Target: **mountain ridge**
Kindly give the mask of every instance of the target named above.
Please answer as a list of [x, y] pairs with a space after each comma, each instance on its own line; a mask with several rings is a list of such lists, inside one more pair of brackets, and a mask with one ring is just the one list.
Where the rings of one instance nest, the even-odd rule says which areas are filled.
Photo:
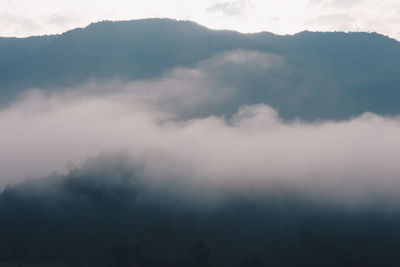
[[[270, 84], [271, 76], [260, 81], [250, 80], [246, 81], [247, 85], [239, 90], [244, 93], [250, 86], [251, 94], [241, 96], [244, 101], [236, 105], [264, 103], [281, 109], [284, 117], [291, 118], [298, 117], [306, 119], [343, 119], [369, 111], [379, 114], [398, 114], [400, 110], [391, 99], [400, 98], [400, 43], [395, 40], [376, 33], [312, 32], [305, 31], [292, 35], [277, 35], [267, 32], [244, 34], [235, 31], [211, 30], [194, 22], [165, 19], [144, 19], [118, 22], [105, 21], [91, 24], [84, 28], [79, 28], [57, 35], [20, 39], [10, 38], [0, 39], [0, 91], [2, 95], [0, 105], [10, 101], [27, 88], [42, 88], [48, 91], [52, 88], [73, 87], [92, 79], [113, 79], [121, 77], [126, 80], [153, 79], [171, 69], [182, 67], [190, 67], [217, 54], [234, 50], [246, 50], [274, 54], [284, 57], [289, 64], [286, 68], [294, 72], [281, 78], [281, 82], [287, 83], [284, 88], [273, 88], [274, 84]], [[271, 93], [274, 89], [291, 94], [282, 97], [288, 99], [293, 94], [301, 101], [300, 107], [293, 109], [287, 100], [277, 100]], [[322, 105], [329, 106], [325, 112], [321, 106], [307, 114], [304, 106], [321, 99]], [[342, 113], [334, 109], [338, 102], [347, 103]], [[317, 77], [315, 82], [310, 80], [310, 76]], [[310, 93], [304, 97], [305, 87]], [[226, 110], [226, 114], [232, 114], [232, 110]], [[324, 88], [330, 88], [328, 92]]]

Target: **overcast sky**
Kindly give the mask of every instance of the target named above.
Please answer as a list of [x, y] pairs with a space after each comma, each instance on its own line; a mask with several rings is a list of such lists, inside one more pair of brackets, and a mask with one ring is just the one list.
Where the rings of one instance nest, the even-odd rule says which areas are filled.
[[148, 0], [144, 1], [126, 0], [70, 0], [66, 1], [54, 0], [0, 0], [0, 36], [26, 36], [59, 33], [73, 28], [85, 26], [90, 23], [102, 20], [127, 20], [152, 17], [166, 17], [184, 20], [191, 20], [215, 29], [231, 29], [246, 32], [268, 31], [280, 34], [293, 33], [304, 30], [321, 31], [359, 31], [378, 32], [400, 40], [400, 0], [274, 0], [237, 0], [233, 1], [221, 0]]

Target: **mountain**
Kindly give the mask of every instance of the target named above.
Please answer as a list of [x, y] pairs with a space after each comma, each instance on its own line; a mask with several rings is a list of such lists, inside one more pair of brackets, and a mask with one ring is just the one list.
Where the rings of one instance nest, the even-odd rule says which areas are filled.
[[297, 117], [308, 120], [323, 119], [345, 119], [368, 111], [380, 114], [399, 114], [400, 108], [397, 104], [400, 94], [400, 42], [375, 33], [307, 32], [282, 36], [264, 32], [252, 34], [243, 34], [232, 31], [221, 31], [211, 30], [192, 22], [163, 19], [145, 19], [132, 21], [112, 22], [107, 21], [91, 24], [85, 28], [72, 30], [59, 35], [23, 38], [0, 38], [0, 88], [3, 104], [9, 101], [26, 88], [38, 87], [45, 89], [76, 86], [91, 79], [107, 80], [116, 78], [130, 80], [151, 79], [175, 67], [188, 67], [222, 52], [240, 49], [273, 54], [283, 57], [286, 65], [274, 73], [266, 73], [244, 76], [241, 82], [235, 85], [239, 87], [240, 93], [228, 108], [217, 111], [228, 116], [234, 112], [238, 105], [264, 103], [277, 108], [284, 118], [292, 119]]

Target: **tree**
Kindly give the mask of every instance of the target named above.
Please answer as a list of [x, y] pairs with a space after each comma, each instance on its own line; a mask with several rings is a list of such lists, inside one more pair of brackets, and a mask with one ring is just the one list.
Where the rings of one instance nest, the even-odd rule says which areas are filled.
[[203, 242], [199, 241], [198, 241], [193, 244], [193, 245], [190, 251], [191, 253], [193, 266], [197, 267], [210, 266], [210, 257], [211, 255], [210, 250]]

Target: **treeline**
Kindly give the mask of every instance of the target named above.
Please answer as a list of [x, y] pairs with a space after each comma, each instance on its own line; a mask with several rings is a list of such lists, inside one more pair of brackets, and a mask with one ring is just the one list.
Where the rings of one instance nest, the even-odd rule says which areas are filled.
[[0, 261], [46, 261], [65, 262], [73, 266], [245, 266], [399, 266], [400, 224], [398, 212], [385, 210], [381, 207], [359, 209], [327, 206], [308, 200], [300, 194], [285, 192], [270, 193], [258, 198], [252, 198], [239, 191], [222, 202], [203, 204], [185, 201], [172, 195], [150, 189], [134, 168], [121, 165], [101, 167], [103, 164], [90, 164], [80, 169], [73, 170], [67, 175], [52, 175], [46, 178], [28, 181], [24, 183], [6, 187], [0, 195]]

